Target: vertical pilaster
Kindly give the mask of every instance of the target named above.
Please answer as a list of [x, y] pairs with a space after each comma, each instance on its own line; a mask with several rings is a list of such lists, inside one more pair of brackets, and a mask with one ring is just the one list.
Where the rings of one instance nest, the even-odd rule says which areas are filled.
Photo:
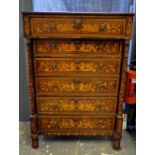
[[125, 93], [126, 83], [126, 74], [128, 63], [128, 55], [129, 45], [129, 41], [125, 41], [124, 50], [123, 50], [122, 69], [121, 80], [120, 87], [120, 91], [118, 99], [118, 105], [117, 114], [122, 115], [123, 111], [123, 106]]
[[38, 131], [37, 120], [37, 116], [35, 102], [34, 86], [33, 69], [32, 52], [32, 45], [31, 40], [27, 40], [27, 44], [26, 42], [27, 48], [27, 61], [28, 77], [28, 81], [29, 97], [30, 113], [31, 135], [32, 142], [32, 146], [33, 148], [37, 148], [38, 146]]
[[123, 117], [122, 113], [123, 115], [123, 106], [125, 94], [126, 84], [126, 73], [128, 62], [128, 55], [129, 45], [129, 41], [125, 41], [125, 42], [122, 55], [122, 72], [120, 80], [121, 81], [120, 86], [120, 91], [118, 99], [118, 105], [116, 119], [115, 129], [114, 136], [114, 148], [116, 149], [120, 149], [120, 145], [122, 136], [122, 129]]

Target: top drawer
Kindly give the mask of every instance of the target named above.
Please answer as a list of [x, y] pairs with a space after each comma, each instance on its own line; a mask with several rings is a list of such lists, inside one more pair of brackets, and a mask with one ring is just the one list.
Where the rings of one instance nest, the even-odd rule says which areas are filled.
[[36, 16], [32, 15], [34, 16], [28, 17], [27, 21], [24, 17], [24, 22], [25, 27], [24, 27], [27, 32], [31, 37], [46, 38], [52, 37], [53, 38], [57, 37], [66, 38], [87, 38], [91, 37], [92, 38], [119, 38], [130, 37], [131, 30], [132, 26], [132, 19], [127, 16], [91, 16], [81, 15], [77, 16], [65, 15], [48, 15], [44, 16], [42, 15]]

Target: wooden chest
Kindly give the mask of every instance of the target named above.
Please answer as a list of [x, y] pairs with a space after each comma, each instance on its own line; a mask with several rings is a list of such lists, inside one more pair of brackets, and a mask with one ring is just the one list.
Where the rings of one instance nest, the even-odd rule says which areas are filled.
[[79, 13], [45, 13], [23, 12], [24, 32], [27, 42], [27, 54], [28, 76], [29, 97], [30, 105], [31, 135], [33, 148], [38, 148], [38, 142], [39, 134], [48, 135], [63, 135], [68, 136], [72, 135], [77, 136], [94, 136], [98, 135], [107, 136], [113, 136], [114, 148], [119, 150], [122, 131], [122, 105], [124, 101], [124, 96], [129, 42], [132, 31], [132, 22], [133, 14]]

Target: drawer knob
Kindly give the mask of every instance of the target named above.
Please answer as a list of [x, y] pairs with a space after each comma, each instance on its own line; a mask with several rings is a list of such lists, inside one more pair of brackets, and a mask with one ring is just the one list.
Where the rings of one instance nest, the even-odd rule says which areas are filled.
[[81, 82], [81, 80], [79, 79], [75, 79], [74, 82], [76, 84], [80, 84]]
[[78, 65], [82, 62], [78, 59], [74, 61], [76, 62], [75, 63]]
[[100, 31], [105, 31], [105, 24], [101, 24], [100, 29]]
[[57, 68], [57, 63], [56, 65], [55, 63], [51, 65], [51, 69], [53, 70]]
[[51, 47], [53, 48], [57, 48], [57, 46], [55, 42], [51, 42]]
[[55, 24], [51, 24], [50, 26], [50, 30], [53, 31], [57, 30], [56, 29], [56, 28]]

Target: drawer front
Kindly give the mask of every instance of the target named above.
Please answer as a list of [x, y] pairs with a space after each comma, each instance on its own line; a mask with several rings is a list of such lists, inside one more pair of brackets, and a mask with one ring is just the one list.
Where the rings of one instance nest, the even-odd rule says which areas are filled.
[[119, 36], [123, 36], [125, 29], [125, 24], [126, 20], [124, 19], [110, 18], [102, 18], [94, 17], [96, 18], [84, 17], [66, 17], [66, 18], [59, 16], [60, 17], [41, 18], [32, 18], [31, 21], [31, 32], [33, 36], [46, 36], [50, 37], [61, 36], [61, 37], [73, 35], [71, 36], [82, 36], [86, 37], [87, 36], [96, 37], [100, 37], [107, 36], [105, 37]]
[[116, 97], [101, 97], [97, 98], [93, 97], [58, 97], [60, 98], [54, 97], [37, 97], [37, 103], [38, 113], [41, 114], [70, 114], [82, 114], [80, 113], [89, 114], [111, 114], [115, 114], [116, 111], [117, 99]]
[[83, 74], [81, 73], [98, 74], [116, 74], [118, 75], [120, 71], [120, 59], [109, 59], [111, 60], [105, 59], [97, 59], [79, 58], [36, 58], [35, 61], [35, 71], [36, 75], [49, 75], [65, 73], [78, 73]]
[[54, 56], [64, 55], [67, 56], [74, 56], [78, 55], [79, 56], [81, 55], [91, 56], [95, 55], [100, 57], [101, 56], [121, 56], [122, 45], [122, 41], [114, 40], [116, 41], [92, 41], [84, 40], [86, 41], [72, 40], [73, 41], [65, 40], [67, 41], [59, 40], [35, 40], [34, 45], [34, 55], [38, 55], [43, 56], [47, 55]]
[[59, 77], [55, 78], [37, 77], [36, 80], [36, 91], [38, 95], [55, 95], [59, 96], [64, 95], [87, 95], [85, 94], [94, 95], [102, 95], [100, 96], [107, 95], [117, 95], [118, 91], [118, 88], [119, 78], [91, 78], [87, 77], [63, 78]]
[[113, 130], [114, 128], [115, 121], [115, 117], [113, 116], [78, 116], [42, 116], [40, 115], [38, 119], [39, 119], [39, 130], [43, 131], [46, 130], [52, 131], [53, 130], [88, 130]]

